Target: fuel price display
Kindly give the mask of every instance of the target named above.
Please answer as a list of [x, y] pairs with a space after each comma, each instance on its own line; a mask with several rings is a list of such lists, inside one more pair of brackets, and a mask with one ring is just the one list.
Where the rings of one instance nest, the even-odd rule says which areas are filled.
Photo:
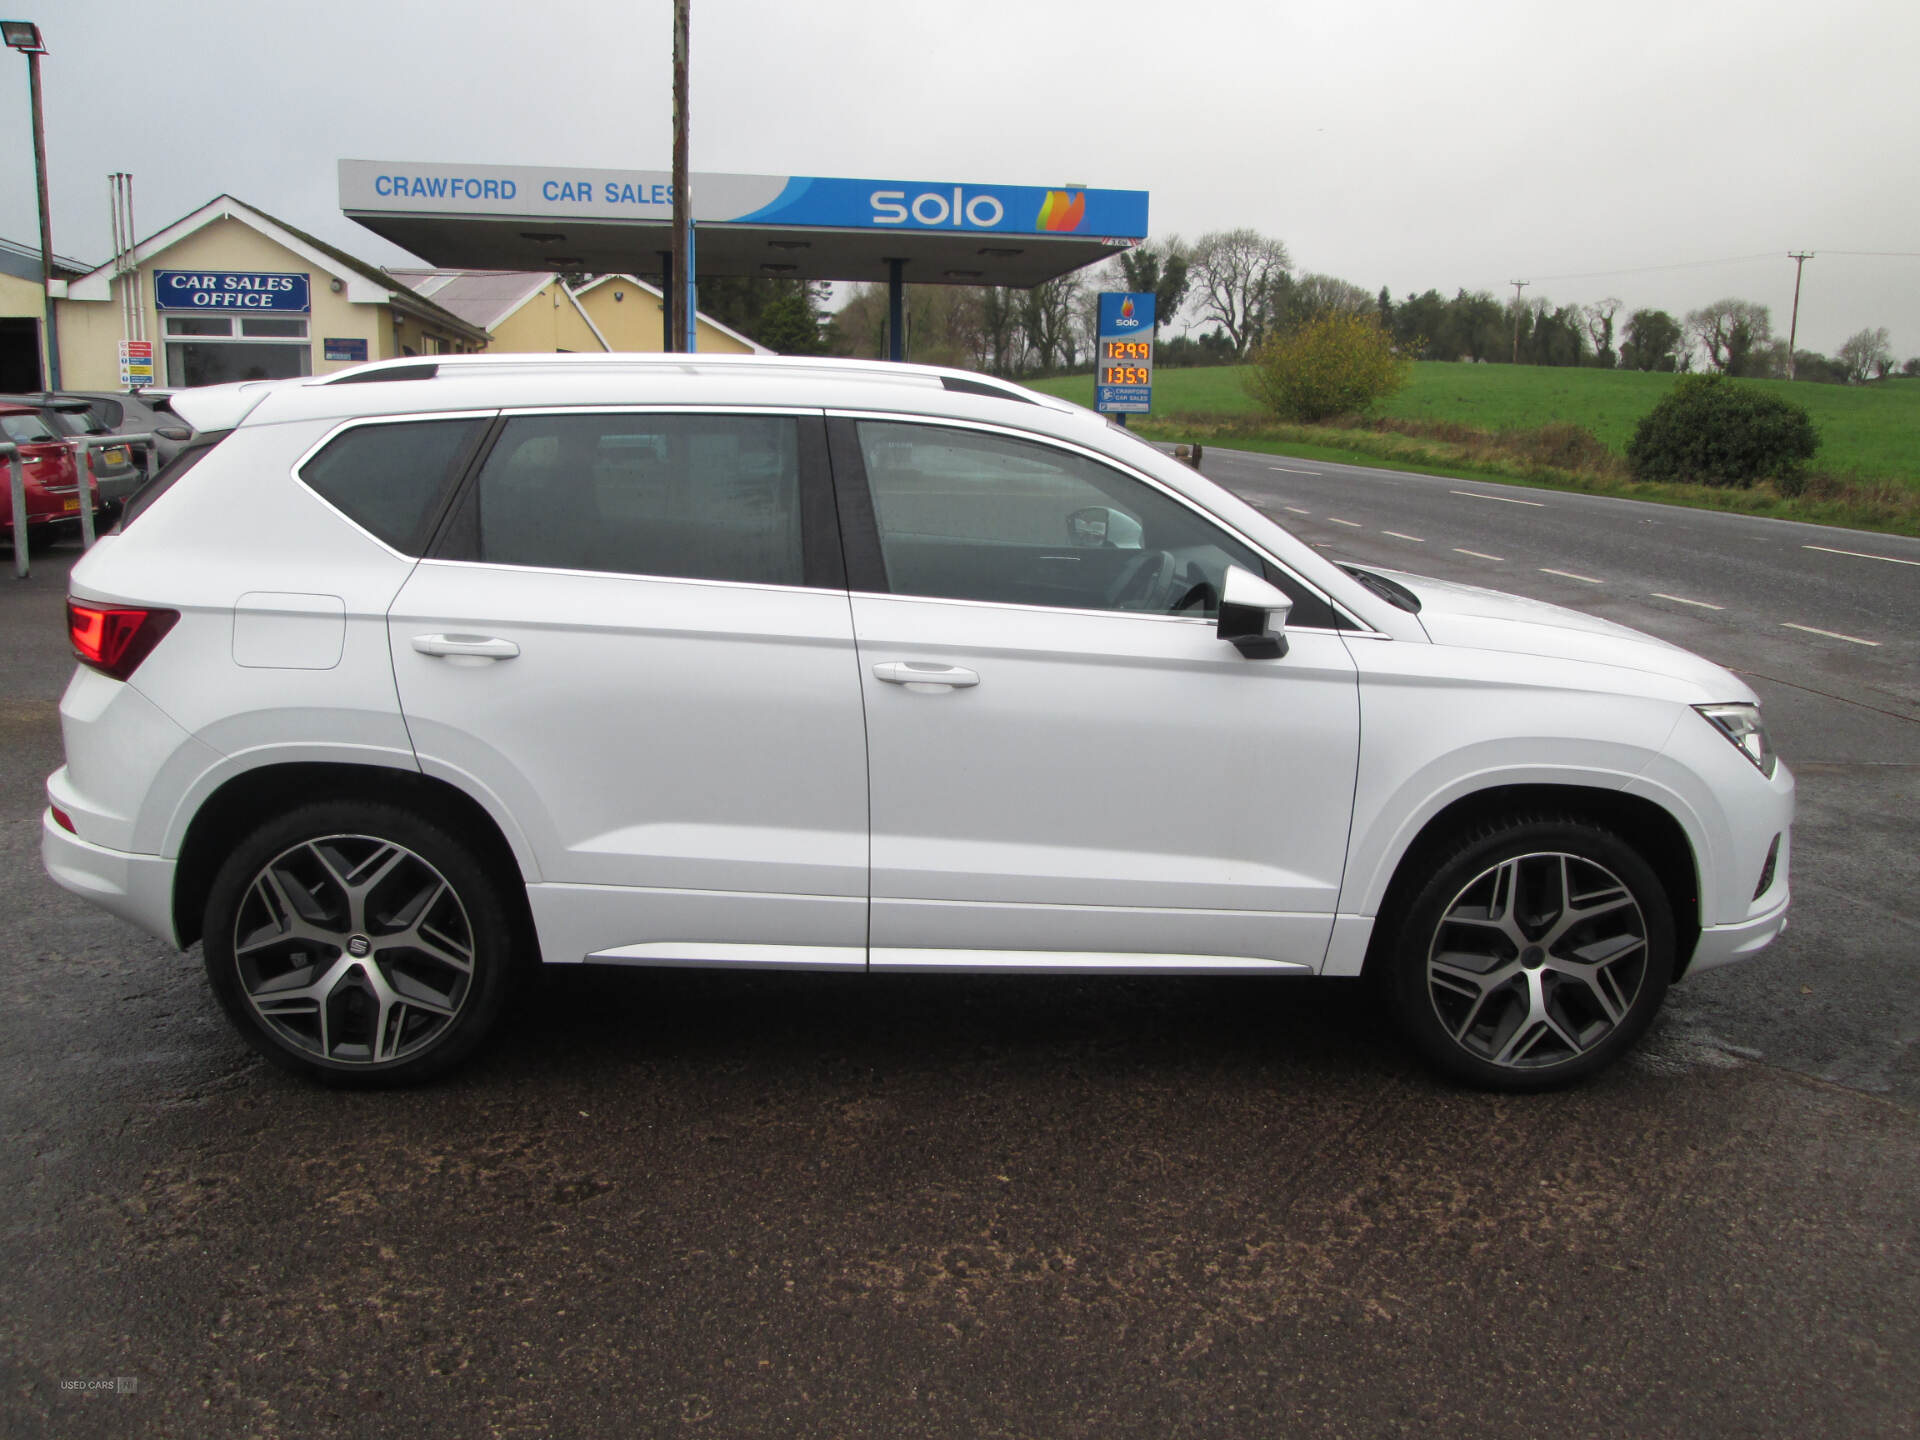
[[1096, 352], [1096, 409], [1103, 413], [1149, 413], [1151, 406], [1155, 296], [1150, 292], [1107, 292], [1099, 295], [1099, 319]]

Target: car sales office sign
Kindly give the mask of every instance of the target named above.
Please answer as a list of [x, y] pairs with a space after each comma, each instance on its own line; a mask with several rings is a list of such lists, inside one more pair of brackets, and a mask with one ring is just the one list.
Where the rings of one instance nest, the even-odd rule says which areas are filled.
[[156, 270], [153, 277], [157, 307], [171, 311], [226, 311], [296, 313], [304, 314], [310, 311], [310, 279], [306, 273], [263, 272], [215, 272], [172, 270]]
[[1103, 292], [1099, 296], [1095, 386], [1097, 411], [1104, 413], [1150, 413], [1156, 296], [1151, 292], [1129, 293]]

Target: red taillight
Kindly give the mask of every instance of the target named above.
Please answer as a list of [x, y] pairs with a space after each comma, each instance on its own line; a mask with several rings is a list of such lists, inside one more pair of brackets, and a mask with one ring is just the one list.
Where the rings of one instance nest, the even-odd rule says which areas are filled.
[[78, 660], [116, 679], [126, 680], [179, 619], [177, 610], [97, 606], [70, 600], [68, 606], [70, 639]]
[[69, 815], [57, 806], [50, 806], [50, 811], [55, 823], [70, 833], [78, 834], [74, 823]]

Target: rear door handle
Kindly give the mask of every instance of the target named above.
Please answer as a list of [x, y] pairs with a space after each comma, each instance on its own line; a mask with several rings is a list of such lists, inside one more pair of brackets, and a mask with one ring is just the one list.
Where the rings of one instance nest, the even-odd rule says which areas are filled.
[[415, 635], [410, 642], [417, 652], [427, 655], [447, 657], [460, 656], [494, 659], [512, 658], [521, 653], [518, 645], [510, 640], [494, 637], [458, 634]]
[[962, 667], [916, 662], [896, 662], [877, 663], [873, 668], [876, 678], [887, 683], [905, 685], [909, 687], [946, 688], [964, 688], [978, 685], [981, 679], [976, 672]]

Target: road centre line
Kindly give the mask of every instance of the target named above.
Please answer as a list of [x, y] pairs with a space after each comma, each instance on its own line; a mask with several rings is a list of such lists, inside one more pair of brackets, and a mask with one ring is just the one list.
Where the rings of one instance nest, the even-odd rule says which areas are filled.
[[1286, 473], [1302, 475], [1317, 476], [1322, 472], [1311, 470], [1297, 469], [1274, 465], [1269, 465], [1270, 470]]
[[1854, 551], [1818, 545], [1809, 544], [1803, 546], [1804, 549], [1859, 558], [1865, 558], [1920, 567], [1920, 561]]
[[1540, 567], [1540, 572], [1589, 584], [1601, 584], [1605, 582], [1600, 579], [1586, 576], [1571, 572], [1544, 567]]
[[1282, 507], [1290, 513], [1301, 515], [1310, 515], [1311, 511], [1299, 507], [1289, 506]]
[[1544, 502], [1536, 502], [1508, 497], [1456, 490], [1450, 490], [1451, 494], [1468, 498], [1529, 506], [1536, 508], [1546, 508]]
[[1504, 557], [1484, 553], [1458, 547], [1454, 547], [1456, 553], [1486, 560], [1504, 563]]
[[1357, 522], [1329, 516], [1327, 518], [1330, 523], [1335, 523], [1340, 524], [1354, 528], [1364, 528], [1360, 522]]
[[1398, 538], [1415, 543], [1426, 543], [1423, 538], [1389, 530], [1384, 530], [1380, 533], [1394, 538]]
[[1841, 633], [1798, 624], [1794, 622], [1781, 622], [1784, 628], [1792, 628], [1800, 631], [1870, 647], [1878, 648], [1881, 642], [1860, 638]]
[[1661, 592], [1652, 592], [1653, 598], [1660, 598], [1690, 606], [1717, 611], [1722, 611], [1725, 607], [1720, 605]]

